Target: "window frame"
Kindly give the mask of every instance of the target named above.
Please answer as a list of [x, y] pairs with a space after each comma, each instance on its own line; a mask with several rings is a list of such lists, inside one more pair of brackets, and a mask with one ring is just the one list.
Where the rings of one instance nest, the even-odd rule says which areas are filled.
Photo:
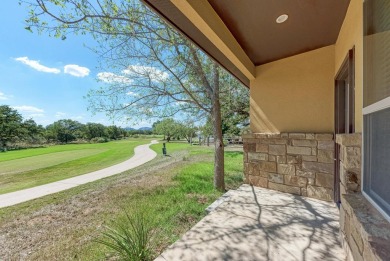
[[[390, 96], [362, 108], [363, 120], [363, 128], [362, 139], [363, 139], [361, 151], [362, 156], [361, 165], [362, 172], [361, 185], [361, 191], [364, 197], [381, 213], [388, 222], [390, 222], [390, 215], [368, 194], [364, 191], [365, 185], [365, 175], [369, 175], [365, 173], [366, 154], [370, 152], [370, 148], [367, 147], [371, 144], [366, 144], [366, 135], [368, 130], [366, 128], [366, 121], [365, 116], [390, 108]], [[364, 14], [363, 20], [364, 30], [363, 38], [367, 33], [368, 29], [367, 20], [372, 19], [372, 14], [370, 9], [369, 9], [372, 2], [368, 0], [364, 0], [363, 8]], [[366, 75], [364, 69], [367, 66], [366, 61], [363, 60], [363, 77], [367, 76]], [[363, 98], [367, 90], [367, 87], [363, 79]], [[366, 52], [366, 46], [363, 47], [363, 52]], [[364, 100], [362, 105], [364, 106]], [[372, 174], [370, 172], [370, 177]], [[386, 203], [390, 204], [390, 202]]]

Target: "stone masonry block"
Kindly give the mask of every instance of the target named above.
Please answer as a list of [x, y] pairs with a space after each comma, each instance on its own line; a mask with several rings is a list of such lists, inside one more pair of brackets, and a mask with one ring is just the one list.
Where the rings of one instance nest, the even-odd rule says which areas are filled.
[[243, 147], [244, 152], [255, 152], [256, 150], [256, 143], [248, 143], [244, 142]]
[[257, 143], [256, 146], [256, 152], [259, 152], [268, 153], [268, 146], [267, 144], [263, 144]]
[[265, 171], [259, 171], [261, 177], [263, 177], [268, 178], [268, 177], [270, 173]]
[[269, 154], [274, 155], [286, 155], [286, 146], [284, 145], [269, 145]]
[[328, 140], [333, 140], [333, 134], [316, 134], [315, 136], [316, 140], [320, 141], [321, 140], [326, 140], [330, 141]]
[[343, 208], [343, 207], [340, 203], [340, 219], [339, 217], [340, 228], [341, 232], [345, 235], [345, 228], [346, 222], [349, 222], [349, 220], [346, 220], [347, 216], [347, 215], [344, 209]]
[[352, 146], [361, 147], [362, 143], [362, 134], [360, 133], [354, 133], [352, 134], [337, 134], [336, 137], [336, 142], [341, 145], [346, 146]]
[[248, 178], [248, 182], [250, 185], [257, 186], [265, 188], [267, 188], [268, 180], [269, 179], [258, 176], [255, 176], [249, 175]]
[[300, 170], [296, 170], [296, 175], [301, 177], [312, 178], [314, 179], [316, 176], [317, 175], [313, 172], [304, 171]]
[[274, 162], [268, 162], [262, 161], [260, 162], [259, 163], [259, 169], [262, 171], [272, 172], [276, 172], [276, 163]]
[[289, 186], [281, 184], [269, 182], [268, 187], [270, 189], [276, 190], [279, 191], [293, 194], [300, 195], [301, 191], [300, 187], [297, 187]]
[[268, 161], [275, 162], [276, 160], [276, 156], [272, 155], [269, 155], [268, 157]]
[[259, 140], [260, 139], [264, 139], [268, 138], [268, 134], [264, 133], [257, 133], [253, 134], [253, 136], [254, 138]]
[[328, 188], [333, 188], [334, 184], [334, 176], [330, 174], [320, 173], [316, 173], [316, 182], [315, 180], [316, 186], [318, 186]]
[[360, 232], [358, 232], [357, 227], [358, 226], [355, 225], [351, 226], [351, 235], [353, 239], [356, 243], [357, 247], [358, 245], [359, 252], [362, 256], [363, 252], [363, 242], [362, 237]]
[[350, 242], [348, 242], [351, 249], [352, 254], [354, 261], [366, 261], [363, 258], [362, 254], [360, 254], [359, 249], [354, 239], [352, 238], [348, 240]]
[[325, 150], [334, 150], [334, 142], [333, 140], [329, 141], [324, 141], [320, 140], [322, 141], [318, 141], [318, 149]]
[[329, 163], [333, 163], [334, 161], [334, 154], [332, 150], [318, 150], [318, 156], [317, 154], [318, 160], [318, 162]]
[[284, 178], [284, 184], [294, 186], [302, 187], [306, 187], [307, 183], [307, 179], [303, 177], [287, 175], [285, 175]]
[[298, 164], [302, 161], [300, 157], [302, 156], [298, 155], [287, 155], [287, 163], [290, 164]]
[[248, 154], [248, 160], [249, 162], [264, 161], [268, 161], [268, 154], [264, 153], [260, 153], [250, 152]]
[[268, 179], [269, 181], [270, 182], [283, 184], [283, 175], [279, 174], [269, 173]]
[[290, 175], [295, 175], [295, 167], [294, 165], [286, 164], [277, 164], [277, 171], [279, 174]]
[[305, 155], [311, 155], [311, 148], [309, 147], [301, 147], [287, 146], [287, 152], [288, 154]]
[[289, 133], [289, 138], [292, 139], [304, 139], [306, 138], [306, 134], [304, 133]]
[[277, 156], [277, 163], [286, 163], [286, 156]]
[[361, 149], [357, 147], [344, 147], [343, 154], [344, 154], [343, 161], [344, 166], [348, 169], [356, 168], [360, 168], [361, 164]]
[[292, 145], [294, 146], [311, 147], [316, 147], [317, 145], [317, 141], [315, 140], [292, 140]]
[[311, 139], [311, 140], [315, 139], [315, 134], [313, 133], [306, 133], [306, 139]]
[[255, 176], [259, 175], [259, 165], [255, 163], [249, 163], [248, 166], [246, 174]]
[[307, 188], [308, 197], [311, 197], [316, 198], [322, 200], [328, 201], [332, 201], [333, 195], [333, 190], [331, 189], [320, 187], [315, 186], [311, 185], [308, 185]]
[[288, 133], [281, 133], [281, 138], [288, 138], [289, 134], [288, 136]]
[[303, 155], [302, 157], [302, 161], [316, 162], [317, 160], [317, 156], [313, 155], [311, 156]]
[[312, 162], [303, 162], [302, 165], [302, 169], [310, 172], [314, 172], [325, 173], [334, 174], [334, 164], [330, 163]]
[[340, 195], [343, 195], [347, 193], [345, 186], [341, 183], [340, 184]]
[[265, 144], [273, 144], [280, 145], [287, 144], [287, 140], [285, 139], [260, 139], [260, 141], [259, 139], [260, 143]]

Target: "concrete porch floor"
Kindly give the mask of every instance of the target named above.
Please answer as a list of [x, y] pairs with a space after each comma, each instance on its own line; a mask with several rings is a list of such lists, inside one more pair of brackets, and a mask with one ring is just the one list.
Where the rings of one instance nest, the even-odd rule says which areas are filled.
[[275, 260], [279, 261], [294, 260], [345, 260], [345, 254], [339, 239], [339, 212], [334, 204], [266, 189], [254, 187], [247, 185], [243, 185], [237, 190], [229, 191], [225, 201], [198, 223], [179, 240], [172, 245], [155, 260], [160, 261], [169, 260]]

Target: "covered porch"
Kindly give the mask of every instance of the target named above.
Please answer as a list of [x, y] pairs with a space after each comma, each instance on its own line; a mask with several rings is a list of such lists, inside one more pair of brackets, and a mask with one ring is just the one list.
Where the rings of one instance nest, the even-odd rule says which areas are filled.
[[214, 208], [211, 212], [180, 239], [159, 256], [156, 260], [160, 261], [169, 260], [309, 260], [345, 260], [345, 253], [341, 246], [339, 230], [339, 211], [333, 204], [314, 199], [246, 185], [242, 185], [239, 189], [230, 191], [224, 195], [222, 203]]
[[[256, 260], [344, 260], [389, 260], [390, 227], [389, 167], [389, 128], [390, 110], [389, 67], [390, 61], [389, 42], [390, 30], [389, 1], [379, 0], [276, 1], [258, 0], [237, 1], [231, 0], [143, 0], [152, 8], [190, 39], [250, 89], [250, 132], [243, 135], [244, 151], [244, 174], [247, 185], [235, 192], [242, 196], [234, 196], [202, 221], [161, 256], [169, 260], [215, 259]], [[338, 234], [345, 248], [346, 257], [342, 254]], [[362, 167], [364, 149], [366, 170]]]

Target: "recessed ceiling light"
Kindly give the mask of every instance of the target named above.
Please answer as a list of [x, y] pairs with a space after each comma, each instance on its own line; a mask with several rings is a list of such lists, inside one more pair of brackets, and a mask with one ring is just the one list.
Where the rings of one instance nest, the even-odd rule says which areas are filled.
[[279, 16], [276, 20], [276, 22], [280, 24], [281, 23], [285, 22], [288, 18], [288, 15], [287, 14], [283, 14]]

